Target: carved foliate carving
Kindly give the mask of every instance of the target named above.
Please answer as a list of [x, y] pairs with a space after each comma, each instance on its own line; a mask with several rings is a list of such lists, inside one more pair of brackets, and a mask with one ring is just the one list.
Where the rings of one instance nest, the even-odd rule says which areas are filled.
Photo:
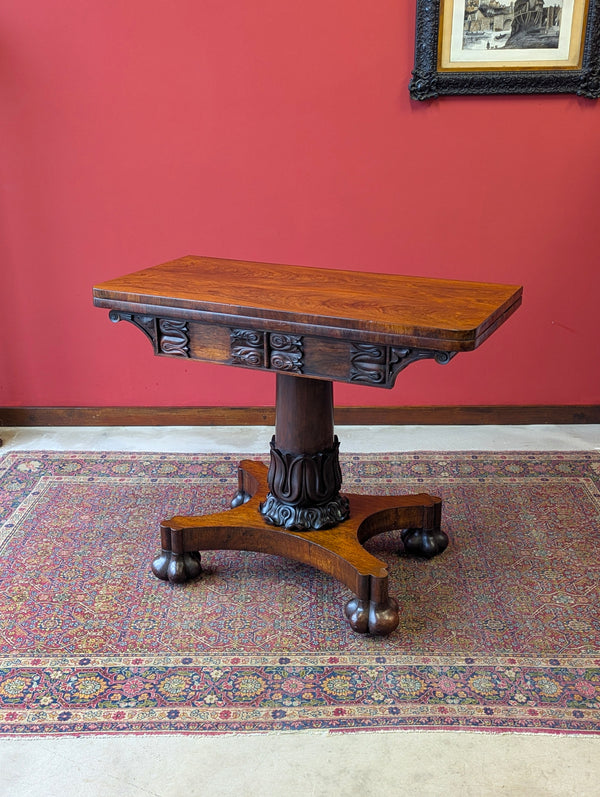
[[268, 484], [272, 493], [285, 502], [303, 506], [309, 506], [322, 503], [330, 499], [338, 492], [342, 482], [342, 476], [339, 461], [339, 442], [336, 438], [332, 448], [313, 454], [301, 454], [284, 452], [278, 449], [274, 437], [270, 443], [271, 459], [268, 475]]
[[286, 335], [278, 333], [272, 333], [269, 337], [270, 361], [271, 368], [282, 371], [301, 373], [303, 365], [303, 358], [302, 337], [295, 335]]
[[189, 339], [187, 322], [169, 319], [159, 319], [158, 323], [159, 331], [159, 349], [161, 353], [174, 356], [189, 357]]
[[231, 337], [232, 345], [239, 345], [248, 346], [254, 348], [262, 348], [264, 344], [264, 333], [260, 331], [241, 329], [231, 329]]
[[303, 354], [302, 337], [297, 335], [288, 335], [280, 333], [268, 333], [254, 330], [232, 329], [230, 333], [231, 347], [231, 364], [257, 368], [269, 368], [280, 371], [302, 373], [303, 363]]
[[333, 447], [314, 454], [300, 454], [280, 451], [276, 446], [274, 437], [271, 443], [271, 460], [267, 478], [270, 491], [265, 501], [261, 506], [261, 513], [269, 524], [296, 530], [305, 530], [329, 528], [341, 522], [349, 517], [349, 505], [347, 499], [339, 494], [342, 478], [339, 462], [339, 442], [336, 436]]
[[359, 343], [352, 344], [350, 379], [353, 382], [375, 385], [387, 385], [387, 351], [385, 346], [377, 346], [369, 344]]
[[231, 358], [232, 364], [260, 368], [265, 367], [265, 333], [252, 330], [236, 329], [232, 329], [230, 334], [231, 346]]

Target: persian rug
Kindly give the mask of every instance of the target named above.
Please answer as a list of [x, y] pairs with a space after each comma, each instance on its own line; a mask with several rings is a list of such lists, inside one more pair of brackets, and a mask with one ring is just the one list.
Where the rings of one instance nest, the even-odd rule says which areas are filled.
[[427, 492], [444, 498], [443, 527], [451, 538], [448, 551], [431, 561], [403, 556], [400, 532], [389, 532], [368, 542], [368, 549], [391, 566], [390, 592], [401, 601], [400, 627], [385, 639], [353, 634], [342, 614], [348, 588], [305, 565], [258, 553], [219, 551], [203, 553], [204, 576], [197, 581], [175, 587], [153, 577], [148, 566], [159, 547], [158, 521], [176, 514], [197, 514], [226, 508], [236, 488], [237, 455], [8, 452], [0, 460], [0, 731], [3, 735], [256, 732], [317, 729], [333, 731], [441, 729], [594, 733], [600, 731], [600, 453], [430, 453], [341, 455], [346, 490], [376, 493]]

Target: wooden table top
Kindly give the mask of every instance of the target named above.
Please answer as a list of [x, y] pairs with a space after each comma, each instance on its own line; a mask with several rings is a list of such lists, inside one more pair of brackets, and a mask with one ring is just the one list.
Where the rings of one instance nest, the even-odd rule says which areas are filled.
[[400, 343], [404, 340], [428, 342], [445, 351], [466, 351], [474, 349], [514, 312], [521, 303], [521, 286], [282, 265], [192, 256], [187, 256], [102, 283], [94, 287], [94, 305], [124, 312], [159, 314], [199, 321], [239, 325], [239, 321], [262, 323], [268, 327], [327, 336]]

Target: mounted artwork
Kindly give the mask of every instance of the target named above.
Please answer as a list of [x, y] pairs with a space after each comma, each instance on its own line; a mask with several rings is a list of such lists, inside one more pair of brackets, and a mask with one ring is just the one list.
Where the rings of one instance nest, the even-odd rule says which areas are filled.
[[573, 93], [590, 98], [598, 98], [600, 94], [600, 0], [417, 0], [417, 15], [415, 65], [409, 88], [412, 99], [425, 100], [446, 94]]

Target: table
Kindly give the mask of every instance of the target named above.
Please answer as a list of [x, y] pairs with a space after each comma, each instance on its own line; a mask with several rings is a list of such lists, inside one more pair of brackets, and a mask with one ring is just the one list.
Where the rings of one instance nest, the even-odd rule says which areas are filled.
[[363, 543], [379, 533], [399, 528], [405, 553], [429, 558], [445, 550], [449, 539], [441, 527], [441, 499], [427, 494], [386, 496], [344, 494], [333, 417], [333, 381], [391, 389], [399, 373], [414, 362], [427, 358], [446, 365], [457, 353], [475, 350], [509, 318], [521, 304], [522, 287], [516, 286], [259, 263], [205, 257], [187, 256], [94, 286], [94, 305], [108, 309], [111, 321], [130, 321], [150, 339], [155, 355], [214, 362], [247, 370], [266, 370], [276, 373], [276, 426], [270, 446], [270, 466], [247, 459], [239, 464], [237, 492], [228, 511], [202, 516], [176, 516], [161, 522], [161, 552], [151, 565], [156, 577], [180, 584], [202, 574], [200, 551], [221, 549], [255, 551], [284, 556], [322, 570], [345, 584], [354, 595], [345, 605], [345, 616], [354, 632], [387, 635], [399, 625], [398, 602], [389, 594], [387, 565], [365, 550]]

